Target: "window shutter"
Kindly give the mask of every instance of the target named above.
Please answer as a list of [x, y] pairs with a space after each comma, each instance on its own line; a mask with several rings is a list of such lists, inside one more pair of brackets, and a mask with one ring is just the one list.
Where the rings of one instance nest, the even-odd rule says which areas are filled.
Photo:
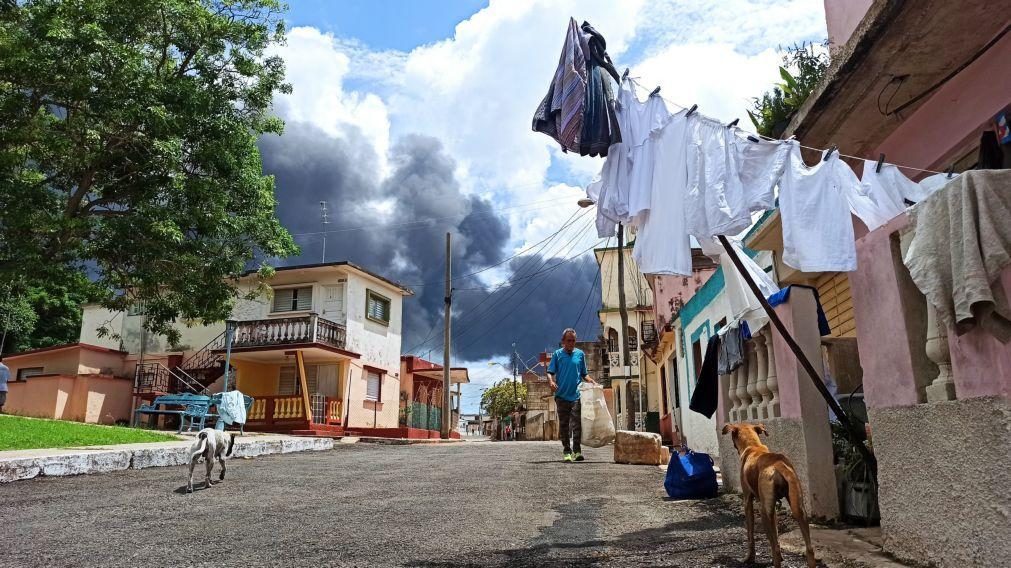
[[379, 401], [381, 394], [381, 374], [371, 371], [367, 371], [367, 381], [366, 400], [372, 400]]
[[307, 287], [295, 289], [297, 303], [295, 309], [301, 311], [306, 311], [311, 309], [312, 303], [312, 287]]
[[307, 382], [308, 388], [310, 393], [319, 393], [318, 382], [318, 365], [306, 365], [305, 368]]
[[297, 373], [294, 366], [282, 366], [280, 369], [280, 377], [278, 391], [279, 395], [292, 395], [296, 394]]
[[282, 289], [274, 291], [274, 298], [272, 311], [276, 312], [291, 311], [292, 300], [295, 290], [293, 289]]

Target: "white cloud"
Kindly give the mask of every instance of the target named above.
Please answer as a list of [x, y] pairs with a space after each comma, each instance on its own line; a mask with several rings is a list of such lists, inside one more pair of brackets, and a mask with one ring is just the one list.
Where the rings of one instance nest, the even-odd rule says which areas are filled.
[[344, 81], [352, 66], [349, 55], [339, 50], [340, 43], [331, 35], [310, 27], [295, 27], [288, 32], [286, 45], [274, 48], [274, 53], [281, 55], [286, 62], [286, 79], [292, 84], [293, 92], [288, 95], [278, 95], [275, 99], [275, 108], [285, 120], [311, 123], [332, 136], [341, 137], [349, 126], [361, 132], [373, 147], [378, 157], [382, 176], [388, 175], [387, 153], [390, 145], [390, 118], [385, 104], [379, 96], [370, 92], [349, 91], [344, 88]]

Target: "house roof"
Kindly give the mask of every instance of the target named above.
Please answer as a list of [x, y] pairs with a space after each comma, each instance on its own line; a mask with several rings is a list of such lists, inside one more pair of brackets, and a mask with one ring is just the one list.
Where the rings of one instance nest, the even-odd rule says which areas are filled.
[[[443, 380], [443, 366], [414, 355], [402, 355], [401, 360], [406, 363], [406, 372], [415, 374], [425, 378]], [[465, 384], [470, 383], [469, 374], [469, 370], [465, 367], [450, 367], [450, 381], [452, 384], [461, 383]]]
[[109, 353], [127, 355], [127, 352], [81, 342], [71, 343], [30, 350], [4, 356], [4, 360], [31, 355], [36, 355], [41, 353], [54, 352], [75, 348], [102, 353]]
[[[413, 296], [415, 291], [395, 281], [378, 274], [350, 261], [336, 261], [338, 262], [317, 263], [276, 267], [274, 269], [278, 272], [298, 270], [311, 270], [342, 267], [349, 268], [360, 273], [388, 284], [400, 290], [404, 296]], [[256, 270], [249, 270], [240, 275], [244, 277], [257, 273]]]

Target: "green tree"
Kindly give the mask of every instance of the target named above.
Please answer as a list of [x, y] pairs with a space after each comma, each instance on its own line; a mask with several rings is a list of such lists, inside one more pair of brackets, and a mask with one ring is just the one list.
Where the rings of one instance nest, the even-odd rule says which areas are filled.
[[[255, 257], [289, 256], [298, 249], [275, 215], [274, 180], [263, 175], [256, 140], [262, 133], [280, 133], [284, 124], [268, 112], [275, 92], [290, 92], [280, 57], [267, 55], [267, 48], [283, 40], [282, 5], [276, 0], [27, 0], [0, 4], [0, 184], [0, 281], [23, 280], [29, 288], [53, 291], [65, 301], [84, 275], [89, 275], [100, 303], [115, 310], [143, 303], [149, 330], [176, 339], [170, 324], [176, 319], [209, 322], [226, 318], [238, 294], [236, 278]], [[261, 277], [269, 276], [270, 268], [261, 266]]]
[[526, 400], [527, 392], [527, 386], [519, 382], [514, 383], [511, 379], [506, 378], [500, 381], [483, 392], [480, 405], [486, 414], [500, 419], [509, 415]]
[[779, 69], [783, 82], [776, 84], [771, 91], [767, 91], [760, 97], [753, 99], [752, 108], [748, 113], [759, 134], [774, 138], [780, 137], [797, 111], [821, 80], [827, 70], [830, 62], [826, 48], [827, 42], [820, 45], [806, 43], [787, 48], [783, 55], [783, 64]]
[[14, 350], [6, 348], [10, 339], [17, 335], [25, 335], [30, 333], [35, 327], [38, 317], [32, 308], [30, 301], [23, 291], [17, 290], [12, 284], [0, 287], [0, 354]]

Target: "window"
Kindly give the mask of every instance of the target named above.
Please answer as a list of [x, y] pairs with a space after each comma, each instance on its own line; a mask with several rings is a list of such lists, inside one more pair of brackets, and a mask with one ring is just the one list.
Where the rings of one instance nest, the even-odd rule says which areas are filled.
[[324, 287], [324, 301], [329, 304], [331, 304], [339, 311], [343, 311], [344, 301], [344, 284], [339, 284], [337, 285], [329, 285]]
[[144, 306], [143, 302], [136, 302], [128, 306], [127, 313], [128, 316], [136, 316], [145, 315]]
[[693, 342], [693, 350], [692, 354], [693, 360], [693, 365], [696, 385], [700, 376], [703, 359], [702, 340], [700, 337], [697, 341]]
[[617, 332], [613, 329], [608, 329], [608, 338], [607, 343], [609, 352], [614, 353], [619, 351], [618, 344], [619, 346], [619, 340]]
[[382, 375], [380, 372], [366, 369], [367, 377], [366, 400], [381, 401]]
[[369, 320], [388, 325], [390, 321], [390, 312], [391, 300], [370, 290], [367, 293], [366, 315]]
[[17, 371], [17, 380], [24, 380], [30, 377], [44, 374], [44, 367], [28, 367], [26, 368], [22, 368]]
[[629, 326], [628, 331], [628, 339], [627, 337], [629, 351], [637, 351], [638, 346], [637, 335], [635, 329]]
[[[288, 365], [280, 367], [280, 374], [278, 392], [281, 395], [296, 395], [301, 394], [301, 383], [298, 378], [297, 366], [293, 365]], [[306, 379], [310, 394], [318, 392], [318, 365], [305, 365]]]
[[272, 310], [273, 312], [309, 311], [312, 306], [312, 286], [304, 287], [275, 289]]

